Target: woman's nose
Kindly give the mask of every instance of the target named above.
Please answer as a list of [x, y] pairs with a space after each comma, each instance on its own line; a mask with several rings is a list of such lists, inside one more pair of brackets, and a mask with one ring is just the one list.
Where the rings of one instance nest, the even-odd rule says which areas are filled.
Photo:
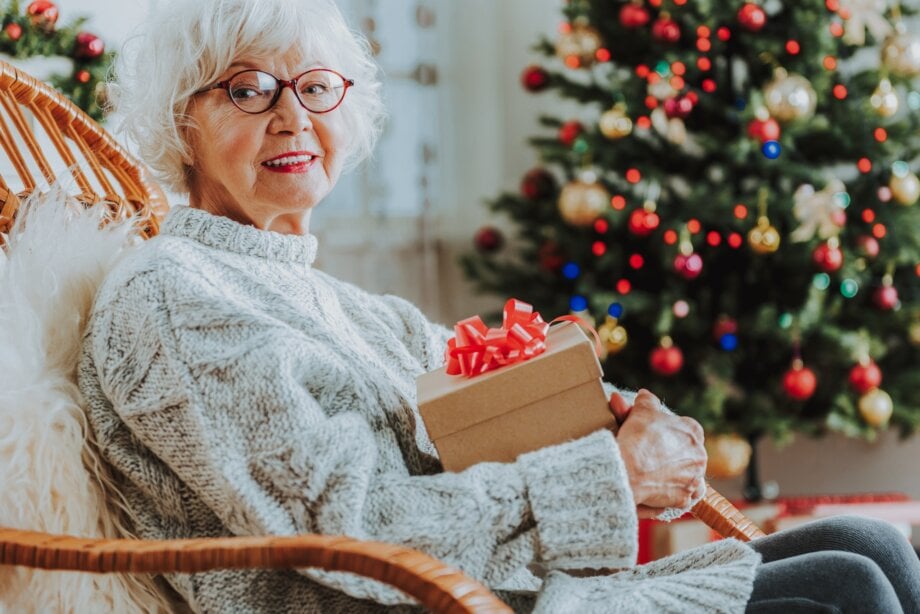
[[312, 114], [301, 104], [292, 88], [284, 86], [274, 107], [271, 111], [276, 117], [272, 123], [278, 131], [291, 132], [300, 132], [308, 129], [312, 129]]

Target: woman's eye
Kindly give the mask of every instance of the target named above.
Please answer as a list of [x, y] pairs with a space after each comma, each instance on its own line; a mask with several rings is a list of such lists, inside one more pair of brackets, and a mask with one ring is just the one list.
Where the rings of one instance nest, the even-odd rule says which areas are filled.
[[309, 95], [322, 95], [326, 93], [328, 89], [325, 85], [314, 83], [312, 83], [305, 86], [302, 90], [303, 93]]
[[261, 91], [257, 89], [249, 87], [237, 87], [232, 89], [231, 94], [234, 99], [243, 99], [252, 98], [261, 95]]

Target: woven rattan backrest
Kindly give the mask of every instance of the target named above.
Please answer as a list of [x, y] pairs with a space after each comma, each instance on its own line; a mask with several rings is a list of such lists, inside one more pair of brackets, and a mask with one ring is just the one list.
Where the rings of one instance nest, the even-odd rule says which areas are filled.
[[[70, 173], [78, 192], [74, 197], [89, 206], [102, 201], [110, 203], [111, 219], [122, 219], [135, 213], [141, 213], [142, 225], [141, 231], [145, 238], [156, 234], [167, 207], [163, 193], [144, 168], [99, 125], [71, 102], [51, 87], [5, 62], [0, 63], [0, 144], [16, 177], [0, 175], [0, 233], [9, 231], [23, 198], [61, 179], [60, 175]], [[43, 151], [41, 141], [50, 142], [52, 151]], [[33, 131], [33, 124], [42, 131], [40, 135]], [[22, 186], [16, 192], [12, 185]]]

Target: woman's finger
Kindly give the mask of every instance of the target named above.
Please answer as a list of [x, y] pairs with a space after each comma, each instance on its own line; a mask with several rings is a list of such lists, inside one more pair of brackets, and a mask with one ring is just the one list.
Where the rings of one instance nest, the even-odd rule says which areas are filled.
[[613, 392], [609, 401], [610, 408], [615, 417], [618, 424], [622, 424], [630, 412], [631, 408], [618, 392]]

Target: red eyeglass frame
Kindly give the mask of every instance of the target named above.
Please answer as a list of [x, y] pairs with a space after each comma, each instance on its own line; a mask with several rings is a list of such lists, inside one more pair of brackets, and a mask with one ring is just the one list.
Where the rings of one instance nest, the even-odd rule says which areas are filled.
[[[343, 103], [348, 90], [355, 85], [355, 81], [346, 77], [335, 70], [324, 68], [315, 68], [306, 71], [289, 80], [284, 80], [262, 69], [249, 68], [238, 72], [223, 80], [195, 92], [196, 95], [217, 89], [225, 90], [232, 104], [241, 111], [248, 114], [259, 114], [269, 111], [275, 106], [285, 86], [290, 88], [299, 104], [305, 109], [316, 114], [324, 114], [335, 110]], [[230, 82], [236, 77], [247, 72], [260, 72], [274, 78], [279, 85], [272, 100], [263, 111], [248, 111], [241, 108], [233, 98], [229, 89]], [[322, 111], [315, 111], [306, 106], [301, 99], [296, 87], [298, 81], [304, 76], [313, 72], [330, 72], [343, 80], [344, 86], [341, 98], [332, 108]]]

